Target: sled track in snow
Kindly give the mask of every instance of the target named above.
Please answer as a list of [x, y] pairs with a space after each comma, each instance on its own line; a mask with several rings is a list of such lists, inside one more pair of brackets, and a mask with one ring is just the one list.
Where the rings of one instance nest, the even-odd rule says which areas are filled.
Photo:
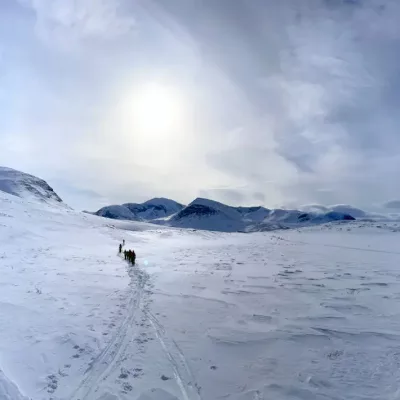
[[81, 400], [88, 399], [91, 394], [97, 390], [100, 383], [105, 380], [118, 365], [126, 351], [127, 346], [134, 340], [134, 335], [131, 333], [136, 315], [137, 310], [140, 308], [140, 304], [143, 296], [144, 288], [148, 278], [147, 274], [135, 267], [130, 270], [129, 274], [131, 278], [131, 294], [127, 305], [128, 313], [109, 343], [91, 363], [85, 372], [85, 377], [69, 398], [71, 400]]
[[153, 314], [149, 310], [146, 314], [149, 321], [154, 329], [156, 336], [162, 347], [169, 361], [174, 372], [175, 379], [181, 391], [184, 400], [202, 400], [200, 393], [201, 387], [196, 382], [195, 378], [188, 365], [185, 357], [182, 351], [178, 345], [173, 339], [169, 338], [163, 326]]

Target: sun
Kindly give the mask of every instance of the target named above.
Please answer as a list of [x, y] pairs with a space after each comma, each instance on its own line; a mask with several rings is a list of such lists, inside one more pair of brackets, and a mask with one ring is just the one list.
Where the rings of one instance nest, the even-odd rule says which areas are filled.
[[182, 118], [183, 104], [178, 93], [174, 88], [156, 83], [150, 83], [138, 88], [134, 96], [133, 104], [131, 109], [133, 113], [133, 124], [135, 129], [144, 134], [159, 134], [166, 133], [179, 128]]

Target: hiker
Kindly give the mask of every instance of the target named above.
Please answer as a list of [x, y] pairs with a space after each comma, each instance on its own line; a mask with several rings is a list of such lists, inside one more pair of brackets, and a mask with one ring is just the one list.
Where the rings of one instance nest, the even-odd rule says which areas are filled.
[[125, 246], [125, 239], [123, 239], [123, 246]]
[[131, 259], [131, 250], [128, 250], [127, 255], [127, 260], [130, 261]]
[[132, 250], [132, 264], [135, 264], [136, 256], [136, 252], [135, 254], [134, 250]]
[[119, 244], [119, 253], [123, 252], [122, 251], [122, 244]]
[[124, 259], [127, 260], [127, 252], [128, 251], [124, 250]]

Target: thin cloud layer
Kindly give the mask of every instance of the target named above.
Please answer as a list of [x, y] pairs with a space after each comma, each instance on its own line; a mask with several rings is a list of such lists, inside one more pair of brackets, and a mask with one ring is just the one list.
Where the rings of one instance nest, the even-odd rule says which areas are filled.
[[127, 5], [123, 1], [105, 0], [87, 0], [83, 1], [75, 0], [66, 1], [60, 0], [18, 0], [20, 4], [31, 10], [35, 15], [35, 32], [41, 40], [50, 45], [79, 45], [80, 42], [92, 39], [105, 41], [120, 37], [132, 31], [135, 25], [135, 19], [133, 15], [125, 14], [124, 9]]
[[389, 209], [393, 209], [400, 210], [400, 200], [392, 200], [383, 204], [383, 207]]
[[[346, 203], [365, 208], [400, 196], [395, 183], [400, 166], [398, 124], [399, 95], [400, 5], [396, 0], [337, 1], [321, 0], [275, 2], [271, 0], [172, 1], [78, 0], [17, 0], [0, 4], [1, 105], [0, 160], [2, 164], [37, 174], [51, 181], [64, 181], [61, 195], [67, 200], [70, 195], [76, 207], [96, 208], [100, 202], [93, 192], [113, 202], [141, 201], [154, 196], [169, 196], [184, 204], [203, 194], [231, 204], [264, 204], [268, 206], [313, 203], [325, 204]], [[141, 96], [149, 85], [158, 87], [146, 108], [137, 116], [137, 104], [145, 102]], [[180, 109], [174, 121], [166, 118], [165, 108]]]

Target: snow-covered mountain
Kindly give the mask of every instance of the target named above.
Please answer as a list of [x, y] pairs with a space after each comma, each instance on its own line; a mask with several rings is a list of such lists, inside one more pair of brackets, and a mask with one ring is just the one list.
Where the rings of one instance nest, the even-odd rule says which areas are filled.
[[164, 198], [155, 198], [142, 203], [127, 203], [120, 205], [105, 206], [93, 214], [100, 216], [113, 219], [125, 220], [148, 221], [167, 217], [180, 211], [185, 206], [175, 201]]
[[270, 214], [261, 222], [266, 223], [281, 223], [289, 227], [291, 224], [314, 223], [321, 223], [334, 221], [347, 220], [355, 220], [356, 218], [346, 213], [335, 211], [330, 210], [317, 212], [307, 212], [296, 210], [275, 209], [270, 211]]
[[271, 210], [261, 207], [231, 207], [218, 202], [202, 198], [198, 198], [178, 213], [170, 217], [165, 223], [170, 226], [228, 232], [239, 231], [244, 231], [248, 232], [269, 230], [285, 228], [291, 228], [325, 223], [335, 221], [355, 220], [355, 218], [348, 214], [330, 210], [317, 212], [307, 212], [296, 210], [275, 209]]
[[236, 231], [240, 231], [244, 229], [245, 225], [243, 218], [243, 214], [236, 208], [212, 200], [201, 198], [197, 198], [186, 207], [179, 212], [175, 214], [165, 222], [169, 226], [216, 231], [225, 231], [229, 232]]
[[149, 221], [160, 218], [164, 218], [178, 212], [185, 206], [173, 200], [165, 198], [154, 198], [140, 204], [134, 203], [127, 203], [122, 205], [129, 209], [138, 219]]
[[45, 181], [32, 175], [6, 167], [0, 167], [0, 191], [22, 198], [29, 200], [38, 201], [44, 203], [61, 205], [66, 207], [62, 200]]
[[258, 207], [237, 207], [237, 210], [242, 214], [244, 221], [249, 222], [261, 222], [270, 215], [271, 211], [271, 210], [261, 206], [256, 206]]
[[261, 223], [246, 226], [246, 232], [254, 232], [269, 231], [277, 229], [288, 229], [323, 224], [338, 221], [353, 221], [357, 219], [348, 214], [332, 211], [307, 212], [296, 210], [275, 209], [271, 211], [270, 215], [264, 219]]
[[328, 206], [327, 207], [320, 205], [315, 205], [305, 205], [300, 207], [300, 210], [307, 212], [317, 213], [321, 213], [336, 212], [350, 215], [355, 218], [362, 218], [367, 217], [367, 213], [361, 209], [348, 205], [343, 204]]
[[135, 214], [131, 212], [129, 208], [123, 205], [110, 205], [112, 206], [107, 206], [102, 208], [93, 214], [95, 215], [107, 218], [121, 220], [136, 220], [138, 219]]
[[[321, 224], [334, 221], [353, 220], [357, 217], [366, 215], [363, 211], [349, 206], [334, 206], [330, 208], [314, 205], [306, 206], [301, 210], [275, 209], [271, 210], [261, 206], [249, 207], [234, 207], [213, 200], [202, 198], [197, 198], [186, 207], [172, 200], [162, 199], [153, 199], [141, 204], [133, 203], [128, 203], [121, 206], [109, 206], [101, 209], [94, 214], [108, 218], [147, 221], [162, 225], [175, 227], [227, 232], [241, 232], [267, 231], [276, 229], [300, 227], [310, 225]], [[354, 215], [346, 212], [351, 211]]]

